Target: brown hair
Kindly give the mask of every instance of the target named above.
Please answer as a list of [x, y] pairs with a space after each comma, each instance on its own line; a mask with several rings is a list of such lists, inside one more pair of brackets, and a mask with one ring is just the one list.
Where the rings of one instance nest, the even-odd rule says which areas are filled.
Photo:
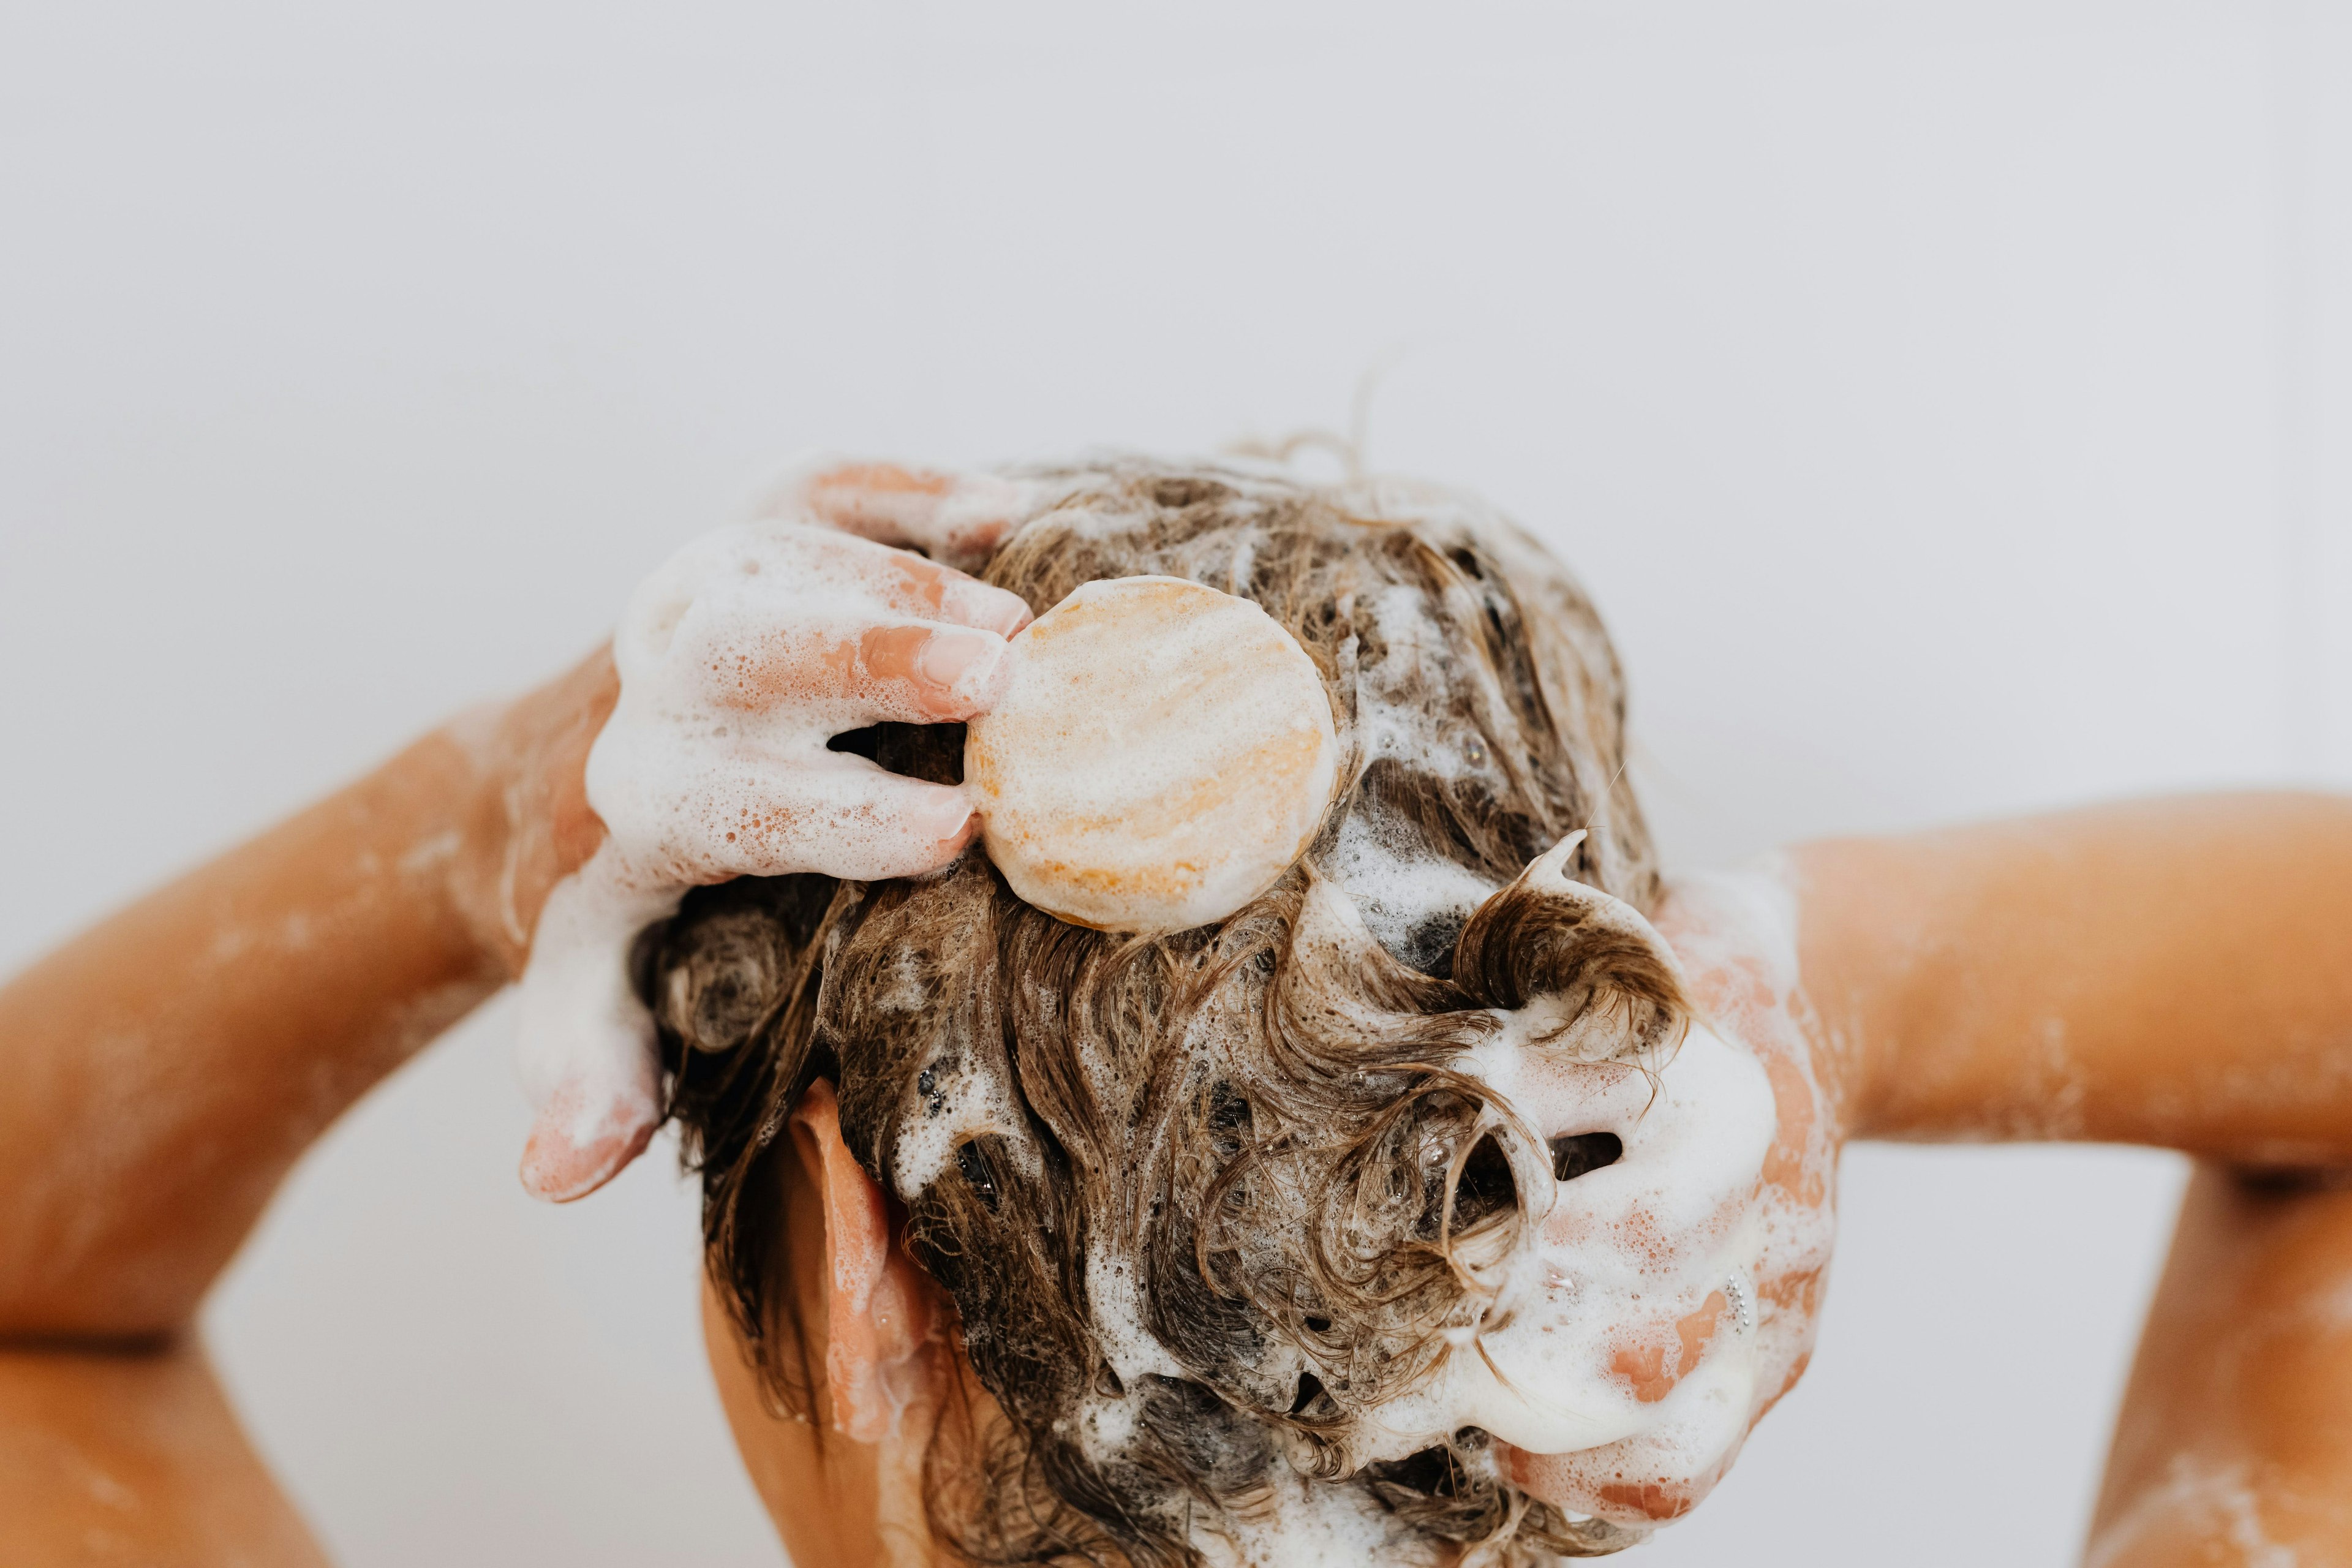
[[[1614, 1550], [1633, 1537], [1529, 1500], [1501, 1479], [1475, 1429], [1404, 1459], [1361, 1451], [1360, 1418], [1475, 1341], [1495, 1268], [1521, 1237], [1520, 1184], [1564, 1176], [1591, 1152], [1549, 1150], [1457, 1061], [1533, 996], [1554, 1001], [1554, 1048], [1653, 1061], [1675, 1039], [1685, 1008], [1671, 965], [1612, 911], [1650, 907], [1658, 885], [1648, 835], [1624, 780], [1621, 672], [1590, 601], [1535, 544], [1472, 502], [1396, 487], [1326, 489], [1228, 468], [1124, 461], [1038, 472], [1064, 499], [1007, 542], [984, 574], [1042, 611], [1090, 579], [1179, 574], [1255, 600], [1297, 637], [1325, 677], [1353, 764], [1310, 852], [1270, 890], [1224, 921], [1150, 941], [1069, 926], [1019, 900], [978, 853], [931, 881], [861, 884], [803, 876], [704, 889], [640, 947], [641, 980], [658, 1017], [689, 1158], [703, 1173], [709, 1270], [774, 1392], [804, 1409], [807, 1353], [778, 1272], [783, 1239], [772, 1162], [791, 1158], [779, 1131], [801, 1090], [819, 1075], [838, 1082], [844, 1138], [865, 1169], [906, 1203], [905, 1247], [956, 1303], [961, 1348], [1007, 1418], [989, 1434], [977, 1481], [933, 1489], [935, 1532], [976, 1562], [1195, 1563], [1194, 1529], [1258, 1510], [1290, 1472], [1362, 1489], [1406, 1537], [1513, 1562]], [[957, 777], [960, 731], [886, 725], [865, 737], [885, 767], [939, 781]], [[1530, 860], [1577, 829], [1570, 896], [1520, 874]]]

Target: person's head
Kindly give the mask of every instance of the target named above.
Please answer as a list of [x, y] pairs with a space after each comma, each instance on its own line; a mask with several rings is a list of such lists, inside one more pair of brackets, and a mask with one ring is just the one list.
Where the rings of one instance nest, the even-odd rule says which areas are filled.
[[[1612, 1549], [1632, 1535], [1528, 1498], [1506, 1480], [1490, 1439], [1549, 1346], [1497, 1360], [1489, 1340], [1541, 1315], [1532, 1230], [1552, 1208], [1550, 1188], [1615, 1157], [1616, 1134], [1534, 1124], [1507, 1057], [1591, 1067], [1634, 1116], [1686, 1021], [1675, 967], [1642, 918], [1660, 886], [1649, 837], [1624, 778], [1623, 695], [1615, 656], [1587, 597], [1537, 545], [1470, 501], [1403, 486], [1316, 489], [1249, 471], [1125, 461], [1041, 473], [1065, 498], [1005, 542], [984, 574], [1043, 611], [1087, 580], [1147, 574], [1183, 576], [1255, 601], [1301, 643], [1325, 678], [1349, 765], [1318, 837], [1279, 883], [1223, 922], [1151, 940], [1069, 926], [1017, 900], [978, 852], [927, 882], [741, 881], [702, 890], [640, 946], [640, 980], [658, 1018], [690, 1157], [701, 1167], [714, 1290], [772, 1399], [865, 1440], [919, 1408], [929, 1530], [941, 1548], [988, 1563], [1256, 1559], [1314, 1531], [1408, 1561], [1479, 1549], [1502, 1561]], [[887, 768], [952, 782], [961, 731], [887, 725], [861, 738]]]

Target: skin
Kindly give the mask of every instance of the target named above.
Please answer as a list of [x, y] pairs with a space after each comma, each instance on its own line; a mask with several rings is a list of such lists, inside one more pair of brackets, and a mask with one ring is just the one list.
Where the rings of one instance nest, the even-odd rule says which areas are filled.
[[[1656, 923], [1685, 971], [1692, 1007], [1727, 1049], [1753, 1058], [1774, 1117], [1769, 1142], [1754, 1166], [1718, 1171], [1714, 1187], [1696, 1188], [1669, 1147], [1664, 1163], [1643, 1171], [1648, 1131], [1692, 1134], [1707, 1142], [1741, 1136], [1746, 1123], [1713, 1096], [1654, 1096], [1645, 1079], [1621, 1063], [1552, 1065], [1535, 1079], [1558, 1085], [1522, 1099], [1544, 1133], [1581, 1129], [1587, 1121], [1543, 1116], [1547, 1101], [1571, 1100], [1576, 1084], [1633, 1100], [1622, 1163], [1633, 1175], [1664, 1182], [1691, 1205], [1679, 1221], [1643, 1206], [1594, 1235], [1578, 1229], [1589, 1202], [1569, 1188], [1547, 1226], [1549, 1238], [1570, 1243], [1554, 1255], [1556, 1268], [1573, 1277], [1585, 1258], [1612, 1257], [1643, 1268], [1642, 1308], [1623, 1307], [1595, 1352], [1626, 1394], [1661, 1417], [1650, 1429], [1603, 1446], [1555, 1454], [1498, 1445], [1505, 1474], [1530, 1492], [1570, 1510], [1638, 1528], [1677, 1519], [1699, 1504], [1728, 1468], [1748, 1432], [1800, 1379], [1809, 1361], [1822, 1298], [1837, 1157], [1846, 1120], [1837, 1081], [1824, 1071], [1781, 931], [1722, 885], [1693, 882], [1672, 888]], [[1733, 1354], [1735, 1310], [1710, 1260], [1712, 1237], [1753, 1214], [1790, 1241], [1765, 1249], [1754, 1265], [1754, 1382], [1744, 1409], [1711, 1417], [1705, 1401], [1675, 1395], [1717, 1347]], [[1669, 1062], [1661, 1078], [1670, 1084], [1678, 1068]]]
[[899, 776], [826, 747], [831, 737], [870, 724], [977, 717], [988, 706], [1008, 661], [1008, 637], [1030, 618], [1024, 600], [883, 544], [804, 520], [769, 520], [717, 531], [684, 546], [635, 594], [610, 650], [622, 690], [587, 757], [586, 798], [603, 825], [603, 844], [549, 892], [522, 982], [517, 1065], [537, 1115], [521, 1169], [525, 1187], [540, 1197], [568, 1202], [597, 1188], [641, 1152], [664, 1117], [650, 1020], [621, 989], [636, 934], [693, 887], [739, 877], [814, 872], [867, 880], [928, 874], [975, 831], [973, 799], [964, 790]]
[[1822, 1053], [1843, 1072], [1853, 1135], [1914, 1139], [2097, 1139], [2177, 1147], [2200, 1159], [2128, 1386], [2086, 1556], [2097, 1566], [2250, 1563], [2267, 1568], [2352, 1562], [2352, 1199], [2325, 1172], [2352, 1163], [2352, 801], [2305, 795], [2131, 805], [1913, 838], [1819, 846], [1804, 854], [1804, 973], [1821, 1010]]
[[[1774, 992], [1766, 961], [1685, 898], [1659, 914], [1705, 1011], [1739, 1031], [1770, 1079], [1781, 1124], [1757, 1181], [1826, 1205], [1835, 1148], [1848, 1139], [2133, 1141], [2184, 1150], [2200, 1161], [2125, 1406], [2089, 1554], [2100, 1566], [2352, 1559], [2352, 1195], [2309, 1173], [2352, 1163], [2352, 801], [2305, 795], [2245, 795], [2142, 804], [1909, 837], [1816, 844], [1789, 856], [1802, 987]], [[588, 747], [615, 696], [603, 654], [536, 693], [426, 737], [361, 781], [76, 937], [0, 988], [0, 1536], [10, 1563], [316, 1563], [320, 1552], [242, 1438], [189, 1329], [205, 1293], [303, 1148], [362, 1093], [523, 967], [538, 907], [603, 837], [579, 782]], [[753, 1379], [723, 1314], [706, 1312], [713, 1369], [751, 1477], [803, 1566], [931, 1562], [919, 1462], [937, 1422], [951, 1468], [966, 1426], [996, 1418], [946, 1330], [952, 1313], [895, 1244], [887, 1207], [818, 1104], [795, 1120], [784, 1203], [817, 1421], [786, 1419]], [[1521, 1456], [1527, 1484], [1564, 1500], [1594, 1496], [1646, 1519], [1682, 1512], [1716, 1477], [1647, 1475], [1642, 1457]], [[839, 474], [824, 486], [860, 531], [919, 542], [920, 500], [955, 495], [954, 479], [868, 490]], [[1725, 1309], [1705, 1300], [1623, 1372], [1637, 1388], [1665, 1384], [1706, 1353]], [[921, 692], [920, 661], [890, 639], [849, 638], [827, 656], [902, 700]], [[1759, 1296], [1800, 1326], [1819, 1310], [1819, 1278], [1759, 1278]], [[954, 514], [953, 550], [975, 549], [970, 507]]]

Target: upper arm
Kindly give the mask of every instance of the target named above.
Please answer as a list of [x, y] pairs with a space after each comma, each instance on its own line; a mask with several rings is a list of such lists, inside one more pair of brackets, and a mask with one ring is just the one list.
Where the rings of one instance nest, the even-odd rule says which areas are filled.
[[1856, 1136], [2100, 1140], [2155, 1143], [2248, 1163], [2331, 1164], [2352, 1159], [2352, 799], [2282, 793], [2137, 803], [1907, 837], [1822, 843], [1798, 850], [1803, 982], [1827, 1042], [1847, 1065], [1849, 1131]]
[[0, 1350], [0, 1558], [27, 1565], [129, 1562], [237, 1565], [241, 1568], [323, 1568], [326, 1559], [248, 1445], [200, 1351], [185, 1343], [151, 1351]]
[[2207, 1163], [2194, 1174], [2126, 1393], [2086, 1557], [2108, 1568], [2148, 1568], [2222, 1562], [2343, 1562], [2352, 1550], [2352, 1324], [2343, 1308], [2352, 1285], [2352, 1190], [2245, 1180]]

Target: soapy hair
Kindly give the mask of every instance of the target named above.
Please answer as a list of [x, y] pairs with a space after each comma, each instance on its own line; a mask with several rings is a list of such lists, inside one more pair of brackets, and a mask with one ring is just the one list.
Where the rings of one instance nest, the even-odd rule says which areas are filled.
[[[1246, 470], [1128, 461], [1033, 473], [1063, 497], [998, 551], [984, 575], [1043, 611], [1085, 581], [1149, 573], [1185, 576], [1256, 601], [1303, 646], [1325, 678], [1351, 766], [1310, 852], [1271, 889], [1222, 922], [1150, 940], [1069, 926], [1019, 900], [976, 851], [938, 879], [865, 885], [800, 876], [704, 889], [639, 945], [640, 983], [657, 1016], [689, 1159], [702, 1173], [709, 1270], [769, 1386], [786, 1409], [807, 1410], [814, 1352], [793, 1313], [775, 1163], [793, 1158], [780, 1131], [799, 1095], [818, 1076], [838, 1084], [843, 1137], [862, 1166], [904, 1204], [904, 1247], [954, 1302], [961, 1350], [1002, 1415], [958, 1414], [957, 1463], [930, 1466], [934, 1535], [976, 1563], [1196, 1563], [1198, 1530], [1248, 1526], [1292, 1473], [1363, 1492], [1398, 1541], [1471, 1562], [1528, 1563], [1616, 1550], [1636, 1537], [1532, 1500], [1498, 1475], [1486, 1435], [1468, 1428], [1403, 1459], [1363, 1451], [1362, 1417], [1474, 1347], [1496, 1267], [1525, 1228], [1518, 1184], [1591, 1153], [1548, 1148], [1457, 1061], [1532, 996], [1552, 999], [1559, 1048], [1654, 1064], [1677, 1037], [1685, 1008], [1670, 967], [1576, 906], [1515, 879], [1531, 858], [1582, 828], [1566, 874], [1646, 910], [1658, 892], [1651, 842], [1623, 775], [1623, 696], [1616, 657], [1581, 590], [1530, 541], [1470, 502], [1393, 487], [1316, 488]], [[959, 772], [960, 731], [886, 725], [858, 740], [892, 771], [950, 783]]]

